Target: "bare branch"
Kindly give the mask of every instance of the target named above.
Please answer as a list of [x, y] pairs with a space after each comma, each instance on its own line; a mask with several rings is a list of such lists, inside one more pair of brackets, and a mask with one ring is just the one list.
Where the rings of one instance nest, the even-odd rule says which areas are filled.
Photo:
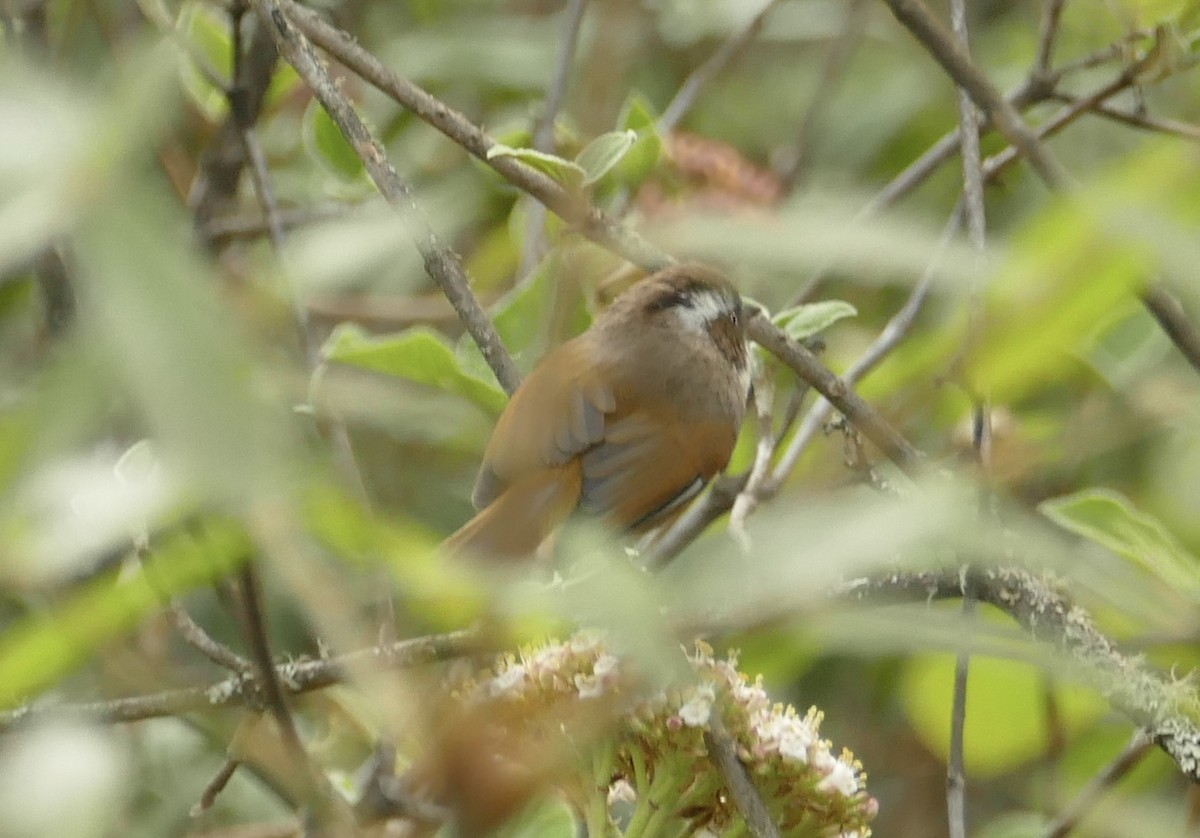
[[177, 601], [171, 600], [167, 602], [166, 613], [175, 630], [184, 638], [186, 642], [214, 663], [241, 675], [247, 675], [253, 673], [253, 665], [227, 646], [216, 641], [197, 623]]
[[1018, 112], [974, 63], [962, 47], [920, 0], [885, 0], [893, 13], [927, 49], [954, 81], [967, 91], [978, 107], [988, 114], [997, 130], [1021, 153], [1044, 181], [1053, 188], [1065, 186], [1069, 180], [1066, 172], [1025, 123]]
[[[578, 41], [579, 32], [588, 0], [569, 0], [566, 10], [561, 43], [556, 67], [548, 88], [545, 105], [532, 136], [532, 146], [536, 151], [553, 152], [555, 123], [564, 99]], [[530, 208], [522, 257], [520, 276], [525, 276], [532, 270], [541, 256], [546, 216], [545, 206], [539, 202], [533, 202]]]
[[388, 203], [396, 209], [422, 257], [427, 271], [453, 305], [464, 325], [504, 389], [511, 394], [520, 383], [520, 375], [494, 327], [471, 290], [460, 257], [440, 244], [428, 220], [416, 202], [412, 189], [398, 174], [388, 161], [382, 149], [336, 84], [308, 41], [289, 21], [277, 0], [254, 0], [253, 4], [263, 23], [273, 34], [280, 52], [304, 79], [363, 162], [368, 173]]
[[1150, 751], [1154, 743], [1143, 730], [1138, 730], [1120, 754], [1101, 771], [1066, 809], [1055, 819], [1047, 830], [1045, 838], [1062, 838], [1071, 832], [1088, 812], [1092, 811], [1099, 799], [1129, 773]]
[[1043, 12], [1039, 42], [1033, 69], [1034, 75], [1046, 75], [1050, 70], [1054, 48], [1059, 30], [1059, 25], [1065, 0], [1044, 0]]
[[722, 777], [737, 808], [745, 820], [749, 833], [756, 838], [779, 838], [780, 832], [773, 820], [767, 807], [744, 766], [737, 757], [736, 746], [717, 718], [711, 720], [711, 730], [704, 734], [704, 740], [709, 755]]
[[[981, 262], [986, 249], [986, 221], [980, 145], [980, 121], [969, 92], [960, 85], [956, 90], [963, 175], [963, 189], [961, 201], [969, 238]], [[946, 785], [949, 838], [966, 838], [965, 722], [970, 653], [964, 649], [956, 654]], [[950, 7], [953, 32], [963, 53], [970, 56], [965, 0], [951, 0]], [[986, 402], [975, 395], [973, 409], [974, 426], [981, 431], [975, 437], [977, 457], [982, 464], [989, 443], [986, 435], [988, 408]], [[971, 323], [967, 337], [968, 343], [976, 339], [982, 319], [982, 298], [978, 281], [972, 281], [968, 302]], [[974, 618], [975, 602], [970, 589], [964, 583], [961, 613], [967, 630]]]
[[797, 133], [791, 160], [779, 174], [786, 193], [793, 192], [801, 180], [811, 159], [816, 136], [835, 93], [844, 70], [860, 41], [866, 21], [867, 0], [850, 0], [846, 3], [843, 23], [837, 36], [831, 40], [826, 50], [813, 96], [808, 105]]
[[[244, 706], [255, 701], [260, 687], [257, 676], [235, 676], [208, 685], [175, 689], [147, 695], [75, 704], [43, 704], [29, 705], [0, 713], [0, 733], [21, 725], [59, 718], [75, 719], [95, 723], [124, 723], [153, 718]], [[288, 695], [297, 695], [326, 688], [347, 681], [347, 672], [357, 665], [369, 664], [382, 668], [391, 667], [408, 668], [477, 652], [479, 639], [475, 632], [465, 631], [415, 638], [366, 648], [335, 657], [312, 660], [299, 660], [275, 665], [274, 669], [281, 685]]]
[[[1097, 103], [1088, 109], [1092, 113], [1110, 120], [1132, 127], [1180, 137], [1195, 142], [1200, 142], [1200, 125], [1128, 111]], [[1078, 101], [1075, 97], [1063, 94], [1057, 94], [1052, 98], [1067, 103], [1074, 103]]]
[[193, 806], [189, 813], [192, 818], [198, 817], [210, 809], [235, 773], [240, 764], [239, 760], [232, 758], [227, 758], [212, 780], [205, 787], [198, 802]]
[[1187, 317], [1179, 300], [1159, 284], [1152, 284], [1142, 292], [1141, 299], [1146, 307], [1191, 366], [1200, 372], [1200, 334], [1195, 326]]
[[283, 0], [289, 16], [304, 33], [339, 61], [511, 182], [543, 203], [546, 207], [577, 228], [583, 235], [621, 255], [632, 263], [652, 272], [672, 263], [671, 258], [631, 229], [602, 211], [590, 205], [582, 196], [570, 194], [551, 178], [509, 156], [487, 157], [495, 141], [466, 118], [410, 81], [395, 74], [355, 42], [352, 37], [326, 22], [316, 13], [287, 0]]
[[691, 72], [664, 110], [657, 123], [657, 130], [665, 134], [675, 129], [694, 104], [703, 89], [722, 71], [741, 57], [760, 34], [769, 14], [778, 4], [779, 0], [770, 0], [745, 29], [735, 36], [727, 40], [703, 63]]
[[[1052, 583], [1021, 568], [1002, 567], [983, 570], [970, 569], [967, 582], [979, 601], [988, 603], [1010, 615], [1033, 640], [1048, 643], [1075, 662], [1079, 678], [1099, 692], [1113, 707], [1139, 726], [1173, 759], [1183, 774], [1194, 782], [1200, 782], [1200, 727], [1195, 720], [1200, 714], [1200, 702], [1192, 688], [1152, 669], [1142, 657], [1123, 655], [1114, 642], [1098, 630], [1088, 612], [1070, 602]], [[922, 601], [960, 597], [964, 585], [959, 569], [918, 572], [894, 572], [850, 581], [841, 588], [844, 595], [862, 601], [907, 599]]]
[[831, 402], [877, 446], [902, 469], [911, 474], [919, 466], [921, 454], [848, 385], [822, 365], [815, 355], [801, 344], [792, 339], [758, 312], [747, 320], [747, 332], [750, 337], [778, 358]]

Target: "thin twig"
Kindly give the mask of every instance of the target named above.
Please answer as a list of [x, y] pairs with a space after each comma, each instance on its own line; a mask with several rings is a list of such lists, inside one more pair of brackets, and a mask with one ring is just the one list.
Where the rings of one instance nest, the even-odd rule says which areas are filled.
[[[962, 204], [969, 238], [981, 262], [986, 248], [986, 222], [980, 144], [980, 127], [976, 108], [967, 90], [960, 85], [956, 90], [963, 175]], [[966, 838], [965, 722], [970, 653], [965, 647], [956, 654], [946, 786], [949, 838]], [[950, 7], [953, 32], [963, 53], [969, 57], [970, 53], [965, 0], [951, 0]], [[970, 321], [967, 342], [977, 341], [982, 317], [982, 296], [979, 281], [972, 281], [969, 295]], [[964, 626], [968, 631], [974, 617], [975, 603], [972, 593], [966, 583], [964, 570], [963, 602], [961, 610]], [[987, 403], [975, 394], [973, 409], [974, 424], [977, 429], [986, 429]], [[981, 432], [976, 438], [976, 453], [981, 463], [987, 443], [986, 435]]]
[[827, 46], [813, 95], [802, 118], [793, 146], [794, 150], [787, 165], [779, 174], [785, 193], [794, 192], [806, 171], [812, 156], [816, 138], [844, 71], [861, 39], [866, 20], [867, 0], [849, 0], [845, 7], [844, 18], [840, 31]]
[[[1200, 125], [1123, 110], [1102, 104], [1094, 104], [1088, 111], [1112, 121], [1136, 128], [1177, 136], [1195, 142], [1200, 142]], [[1064, 94], [1055, 94], [1054, 99], [1066, 103], [1073, 103], [1077, 101], [1076, 97]]]
[[284, 0], [288, 15], [305, 34], [339, 61], [509, 181], [541, 202], [588, 238], [618, 253], [632, 263], [652, 272], [667, 266], [673, 261], [668, 255], [612, 216], [589, 204], [583, 196], [569, 193], [550, 177], [509, 156], [487, 157], [495, 141], [464, 116], [407, 79], [398, 76], [356, 43], [351, 36], [328, 23], [313, 11]]
[[774, 432], [773, 404], [774, 400], [774, 370], [763, 367], [755, 377], [753, 392], [753, 403], [758, 423], [758, 438], [754, 461], [745, 485], [734, 501], [730, 515], [729, 532], [740, 544], [744, 552], [749, 553], [752, 546], [750, 537], [745, 528], [746, 521], [757, 505], [762, 483], [769, 475], [772, 460], [776, 451], [777, 438]]
[[261, 586], [256, 568], [248, 561], [238, 574], [239, 591], [245, 632], [257, 671], [257, 679], [268, 710], [271, 714], [290, 759], [293, 776], [298, 779], [305, 790], [304, 800], [326, 815], [332, 814], [333, 797], [315, 768], [299, 735], [271, 652], [266, 624]]
[[[587, 0], [569, 0], [566, 10], [557, 64], [549, 84], [544, 109], [532, 134], [532, 148], [542, 152], [553, 152], [555, 124], [564, 100], [575, 55]], [[546, 207], [539, 202], [531, 200], [529, 210], [520, 273], [521, 278], [528, 275], [541, 257], [545, 229]]]
[[[255, 214], [241, 213], [211, 218], [201, 232], [207, 239], [219, 244], [229, 241], [256, 238], [268, 233], [266, 220], [260, 212]], [[298, 228], [349, 217], [362, 207], [358, 204], [331, 202], [309, 206], [286, 208], [279, 208], [277, 212], [278, 223], [285, 233]]]
[[[1193, 691], [1180, 688], [1178, 681], [1151, 668], [1142, 656], [1127, 656], [1097, 628], [1087, 611], [1069, 601], [1059, 590], [1057, 584], [1020, 568], [1004, 567], [981, 569], [971, 567], [967, 583], [979, 601], [994, 606], [1012, 617], [1033, 640], [1045, 643], [1072, 659], [1078, 668], [1075, 672], [1084, 682], [1097, 690], [1114, 708], [1148, 732], [1152, 740], [1177, 764], [1183, 774], [1194, 782], [1200, 782], [1200, 726], [1195, 721], [1200, 705]], [[960, 597], [964, 583], [960, 569], [887, 573], [849, 581], [841, 587], [841, 594], [857, 600], [890, 602], [907, 599], [925, 602]]]
[[239, 102], [239, 111], [232, 110], [200, 158], [200, 169], [193, 184], [189, 198], [198, 237], [209, 247], [215, 247], [219, 242], [208, 234], [209, 225], [213, 219], [228, 212], [236, 203], [245, 157], [240, 125], [243, 121], [256, 122], [277, 62], [277, 51], [267, 28], [261, 26], [254, 29], [236, 64], [232, 84], [226, 89], [229, 96]]
[[198, 817], [210, 809], [235, 773], [241, 762], [234, 758], [227, 758], [212, 780], [207, 784], [202, 792], [199, 800], [192, 808], [189, 813], [192, 818]]
[[[960, 651], [956, 656], [953, 687], [950, 739], [946, 783], [948, 825], [950, 838], [967, 838], [965, 796], [966, 786], [965, 763], [965, 731], [967, 692], [970, 656], [967, 651]], [[975, 601], [964, 589], [961, 613], [965, 628], [970, 626], [974, 619]]]
[[141, 534], [135, 540], [135, 554], [149, 583], [163, 603], [166, 615], [175, 630], [185, 642], [215, 664], [243, 676], [253, 676], [254, 665], [230, 648], [211, 637], [205, 629], [196, 622], [179, 602], [166, 594], [163, 588], [159, 585], [147, 535]]
[[1037, 75], [1044, 75], [1050, 71], [1051, 63], [1059, 29], [1062, 11], [1066, 0], [1045, 0], [1043, 10], [1038, 47], [1032, 72]]
[[[0, 733], [21, 725], [61, 718], [97, 723], [127, 723], [146, 719], [244, 706], [256, 700], [260, 688], [257, 676], [235, 676], [206, 685], [181, 688], [145, 695], [76, 704], [35, 704], [0, 712]], [[367, 648], [328, 658], [292, 661], [274, 665], [278, 680], [288, 695], [299, 695], [346, 682], [349, 672], [356, 666], [408, 668], [470, 654], [479, 650], [479, 637], [471, 631], [459, 631], [447, 634], [425, 636]]]
[[710, 730], [704, 734], [705, 746], [714, 765], [718, 770], [738, 810], [742, 814], [749, 832], [755, 838], [779, 838], [780, 833], [763, 799], [744, 766], [738, 758], [735, 744], [719, 720], [714, 717], [711, 721]]
[[710, 84], [713, 79], [727, 67], [737, 61], [757, 38], [761, 32], [771, 11], [778, 5], [779, 0], [770, 0], [741, 32], [725, 41], [710, 57], [690, 73], [658, 119], [656, 127], [659, 132], [665, 134], [675, 129], [697, 100], [702, 90]]
[[227, 646], [213, 639], [187, 612], [176, 600], [169, 600], [166, 606], [166, 613], [173, 627], [187, 643], [214, 663], [233, 672], [243, 675], [251, 674], [254, 670], [252, 663], [239, 655]]
[[[309, 42], [290, 21], [277, 0], [252, 0], [263, 24], [272, 32], [280, 52], [305, 81], [363, 162], [370, 177], [389, 204], [396, 209], [422, 257], [426, 270], [449, 300], [503, 388], [511, 394], [520, 383], [520, 374], [491, 321], [473, 294], [460, 258], [451, 250], [441, 245], [426, 216], [417, 203], [412, 189], [389, 163], [383, 150], [334, 81]], [[285, 0], [293, 13], [296, 7]]]
[[1146, 307], [1190, 365], [1200, 373], [1200, 332], [1187, 317], [1180, 302], [1160, 284], [1151, 284], [1141, 294], [1141, 299]]
[[759, 313], [748, 318], [747, 327], [748, 335], [795, 372], [831, 402], [879, 448], [904, 471], [913, 473], [921, 461], [921, 454], [844, 381], [824, 367], [813, 353], [786, 334]]
[[921, 0], [885, 0], [895, 16], [912, 33], [958, 85], [967, 90], [975, 104], [989, 115], [995, 128], [1014, 146], [1048, 185], [1055, 188], [1068, 184], [1068, 174], [1022, 119], [1019, 113], [971, 59], [954, 37], [933, 15]]
[[1046, 831], [1045, 838], [1062, 838], [1070, 833], [1089, 812], [1093, 811], [1098, 800], [1122, 779], [1150, 752], [1154, 744], [1151, 738], [1142, 730], [1138, 730], [1120, 754], [1110, 762], [1064, 810], [1051, 824]]

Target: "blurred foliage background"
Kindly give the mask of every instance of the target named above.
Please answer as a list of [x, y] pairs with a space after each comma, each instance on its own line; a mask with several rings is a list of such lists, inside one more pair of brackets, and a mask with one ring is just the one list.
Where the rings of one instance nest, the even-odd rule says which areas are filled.
[[[439, 562], [434, 546], [470, 516], [470, 482], [504, 394], [425, 271], [418, 252], [325, 112], [245, 11], [205, 0], [2, 0], [0, 23], [0, 698], [7, 708], [102, 700], [218, 681], [225, 673], [185, 643], [162, 603], [170, 598], [223, 644], [245, 649], [236, 608], [222, 580], [252, 555], [264, 576], [274, 653], [283, 658], [353, 650], [377, 641], [380, 589], [391, 588], [401, 638], [461, 628], [487, 610], [513, 617], [512, 639], [536, 637], [576, 616], [610, 627], [635, 654], [663, 655], [680, 643], [653, 616], [664, 602], [695, 621], [720, 612], [714, 645], [742, 649], [741, 665], [781, 700], [825, 709], [824, 733], [862, 759], [880, 807], [876, 835], [942, 835], [954, 657], [965, 631], [990, 639], [971, 663], [966, 726], [967, 816], [972, 836], [1043, 836], [1047, 824], [1129, 740], [1134, 726], [993, 609], [964, 629], [956, 605], [852, 606], [821, 594], [839, 576], [960, 561], [1019, 563], [1052, 570], [1114, 640], [1181, 678], [1195, 666], [1200, 616], [1200, 387], [1192, 370], [1136, 296], [1146, 282], [1161, 281], [1200, 317], [1200, 167], [1194, 0], [1066, 1], [1041, 95], [1021, 103], [1035, 127], [1117, 78], [1127, 82], [1047, 141], [1080, 188], [1056, 197], [1018, 160], [987, 188], [988, 249], [980, 259], [960, 237], [940, 241], [963, 184], [958, 155], [869, 218], [860, 209], [958, 122], [953, 82], [880, 3], [825, 0], [606, 0], [587, 4], [548, 151], [568, 161], [608, 131], [634, 131], [614, 166], [580, 188], [672, 254], [723, 264], [746, 294], [776, 313], [803, 299], [846, 300], [856, 313], [825, 328], [823, 362], [840, 373], [864, 352], [927, 274], [928, 291], [907, 336], [858, 389], [958, 487], [902, 509], [870, 484], [906, 480], [843, 428], [816, 437], [749, 525], [755, 547], [742, 558], [721, 521], [652, 582], [612, 568], [561, 600]], [[288, 808], [257, 772], [239, 771], [210, 807], [188, 816], [246, 726], [236, 708], [114, 725], [34, 727], [0, 735], [0, 835], [231, 835], [238, 824], [286, 822]], [[358, 77], [333, 64], [341, 87], [384, 146], [441, 239], [462, 255], [476, 290], [524, 372], [549, 347], [586, 327], [621, 275], [621, 260], [546, 215], [482, 163]], [[531, 146], [563, 46], [564, 4], [555, 0], [349, 0], [315, 4], [370, 52], [517, 151]], [[435, 692], [436, 667], [377, 685], [368, 674], [300, 702], [303, 736], [322, 765], [349, 788], [381, 729], [409, 736]], [[1197, 800], [1172, 760], [1154, 749], [1074, 829], [1082, 836], [1194, 835]], [[969, 3], [972, 55], [1001, 89], [1014, 91], [1033, 76], [1045, 23], [1042, 2]], [[243, 72], [268, 81], [252, 129], [284, 227], [282, 248], [273, 247], [227, 93], [238, 53]], [[668, 129], [660, 119], [693, 72], [767, 10], [761, 25]], [[993, 441], [987, 469], [974, 465], [969, 421], [977, 394], [991, 401]], [[802, 388], [773, 362], [776, 428]], [[758, 431], [747, 421], [731, 472], [751, 465]], [[1003, 152], [1004, 139], [987, 133], [983, 155]], [[979, 523], [978, 487], [992, 499]]]

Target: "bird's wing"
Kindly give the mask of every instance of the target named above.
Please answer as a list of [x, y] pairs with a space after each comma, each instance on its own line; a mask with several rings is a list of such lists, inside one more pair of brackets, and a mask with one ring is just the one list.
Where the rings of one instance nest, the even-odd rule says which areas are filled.
[[481, 509], [491, 504], [508, 488], [532, 473], [554, 466], [560, 466], [602, 441], [606, 432], [606, 416], [617, 408], [613, 389], [603, 383], [596, 369], [587, 364], [583, 346], [575, 340], [560, 346], [548, 354], [517, 391], [503, 412], [489, 442], [472, 496], [475, 507]]
[[728, 423], [709, 421], [691, 421], [683, 426], [674, 415], [657, 416], [651, 411], [642, 410], [625, 415], [608, 417], [603, 440], [582, 455], [581, 507], [623, 529], [646, 530], [666, 520], [702, 489], [706, 482], [726, 464], [736, 439]]

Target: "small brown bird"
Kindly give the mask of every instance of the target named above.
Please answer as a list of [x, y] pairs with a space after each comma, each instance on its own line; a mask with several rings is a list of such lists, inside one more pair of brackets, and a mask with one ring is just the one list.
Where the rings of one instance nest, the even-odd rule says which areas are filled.
[[472, 499], [479, 512], [444, 544], [451, 552], [506, 559], [528, 557], [577, 507], [621, 531], [645, 532], [671, 520], [729, 460], [745, 412], [750, 378], [741, 299], [732, 285], [713, 268], [687, 263], [654, 273], [619, 296], [588, 331], [550, 351], [517, 390], [500, 417], [486, 450]]

